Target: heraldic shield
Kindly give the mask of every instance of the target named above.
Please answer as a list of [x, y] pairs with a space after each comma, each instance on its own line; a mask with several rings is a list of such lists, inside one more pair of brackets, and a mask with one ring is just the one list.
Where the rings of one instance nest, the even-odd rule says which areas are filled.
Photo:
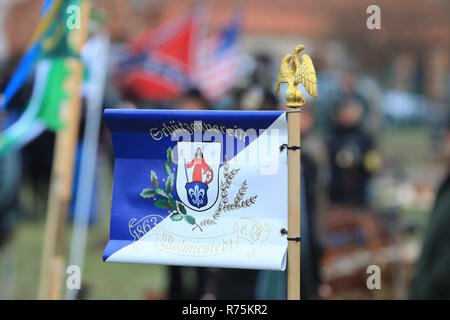
[[219, 171], [221, 160], [222, 147], [220, 142], [178, 142], [176, 147], [177, 161], [176, 189], [178, 197], [184, 205], [195, 211], [203, 211], [207, 210], [213, 206], [217, 200], [219, 187]]
[[207, 204], [208, 200], [207, 196], [208, 184], [202, 182], [192, 181], [194, 182], [186, 183], [186, 187], [188, 200], [190, 204], [199, 208], [203, 207]]

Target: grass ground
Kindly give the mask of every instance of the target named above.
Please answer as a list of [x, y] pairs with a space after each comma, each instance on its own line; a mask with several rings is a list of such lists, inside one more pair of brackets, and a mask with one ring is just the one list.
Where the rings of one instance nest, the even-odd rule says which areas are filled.
[[[110, 224], [103, 221], [90, 229], [85, 261], [83, 279], [83, 287], [87, 288], [87, 298], [92, 299], [142, 299], [151, 292], [164, 295], [167, 281], [166, 268], [165, 266], [117, 263], [103, 263], [102, 258], [102, 253], [108, 237], [108, 231], [106, 226]], [[33, 299], [37, 297], [42, 248], [44, 224], [43, 222], [25, 222], [17, 229], [13, 245], [16, 250], [16, 277], [14, 295], [14, 299]], [[66, 234], [66, 244], [70, 243], [70, 228]]]

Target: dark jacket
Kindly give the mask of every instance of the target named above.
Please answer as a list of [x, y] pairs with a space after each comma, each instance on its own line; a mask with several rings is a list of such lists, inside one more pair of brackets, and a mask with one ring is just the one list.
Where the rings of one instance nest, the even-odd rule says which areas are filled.
[[329, 191], [330, 200], [332, 204], [342, 204], [359, 206], [363, 206], [367, 204], [367, 188], [371, 173], [365, 166], [364, 160], [369, 151], [374, 150], [374, 143], [372, 137], [363, 131], [360, 127], [346, 128], [341, 128], [337, 127], [328, 143], [328, 148], [330, 160], [331, 176]]
[[429, 224], [425, 236], [421, 254], [417, 264], [416, 273], [411, 290], [410, 299], [450, 299], [450, 173], [440, 188], [431, 214]]

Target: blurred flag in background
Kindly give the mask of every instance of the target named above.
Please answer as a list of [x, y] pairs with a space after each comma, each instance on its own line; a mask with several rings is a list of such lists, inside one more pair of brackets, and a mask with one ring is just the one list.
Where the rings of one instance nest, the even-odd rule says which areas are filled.
[[124, 91], [132, 92], [134, 96], [141, 100], [154, 101], [160, 101], [169, 100], [177, 97], [193, 85], [191, 76], [195, 67], [195, 59], [200, 33], [203, 26], [203, 11], [196, 8], [176, 19], [165, 23], [155, 29], [132, 40], [126, 46], [124, 56], [119, 62], [117, 77], [119, 86]]
[[231, 22], [222, 31], [217, 33], [202, 41], [199, 57], [196, 79], [197, 85], [207, 99], [211, 101], [214, 101], [224, 96], [228, 91], [232, 87], [236, 84], [240, 59], [239, 43], [241, 27], [240, 18], [232, 17]]
[[221, 31], [210, 36], [206, 36], [207, 20], [207, 11], [205, 7], [198, 6], [177, 18], [169, 21], [130, 41], [126, 46], [122, 57], [118, 63], [116, 77], [118, 84], [122, 91], [130, 93], [140, 101], [164, 101], [176, 99], [189, 89], [197, 88], [211, 101], [216, 100], [224, 95], [236, 82], [236, 73], [239, 62], [239, 51], [238, 42], [240, 34], [240, 19], [232, 18], [230, 24]]

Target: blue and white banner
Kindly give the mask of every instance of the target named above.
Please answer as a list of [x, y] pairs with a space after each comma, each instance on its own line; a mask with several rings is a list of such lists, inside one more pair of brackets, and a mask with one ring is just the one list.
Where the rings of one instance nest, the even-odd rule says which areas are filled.
[[287, 226], [287, 154], [280, 151], [280, 146], [288, 143], [286, 113], [281, 111], [193, 111], [171, 110], [106, 110], [104, 116], [111, 133], [115, 156], [114, 181], [111, 212], [110, 239], [104, 251], [103, 260], [109, 262], [150, 263], [154, 264], [284, 270], [288, 240], [279, 231]]

